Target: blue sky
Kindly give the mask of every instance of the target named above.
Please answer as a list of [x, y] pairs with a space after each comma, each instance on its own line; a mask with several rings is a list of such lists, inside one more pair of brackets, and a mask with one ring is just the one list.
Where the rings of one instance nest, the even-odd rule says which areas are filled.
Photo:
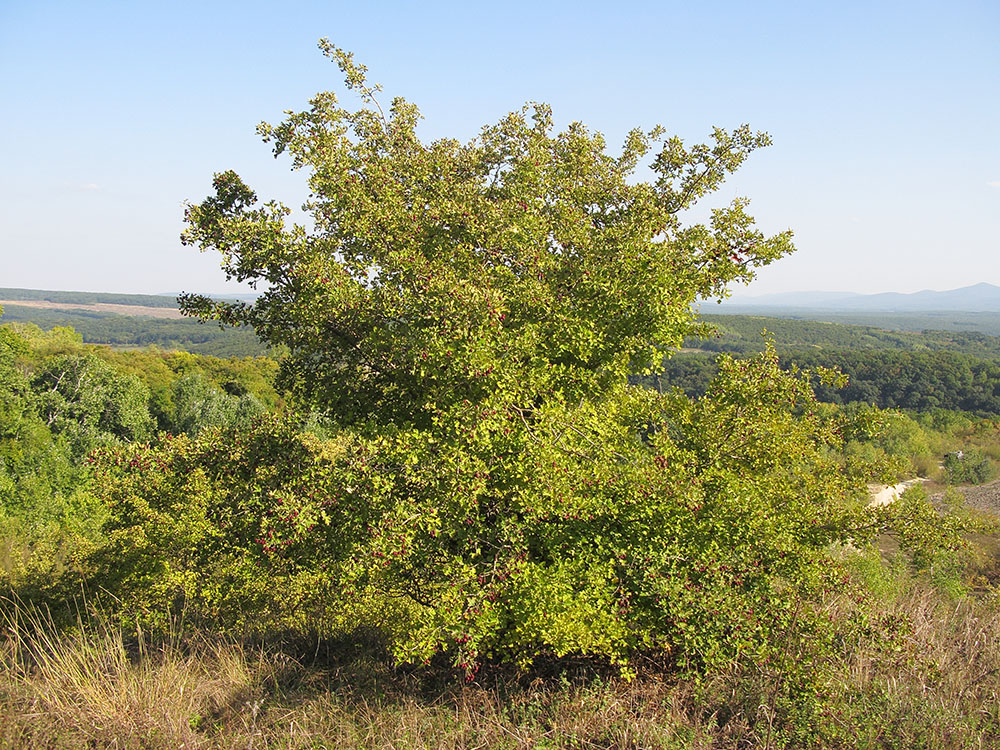
[[737, 295], [816, 289], [866, 292], [953, 288], [984, 281], [1000, 285], [1000, 3], [995, 0], [939, 2], [513, 2], [478, 4], [452, 2], [19, 2], [0, 0], [0, 286], [151, 293], [228, 290], [216, 258], [179, 245], [183, 201], [204, 198], [214, 172], [232, 168], [263, 196], [299, 205], [305, 178], [274, 158], [253, 131], [260, 120], [276, 121], [320, 90], [342, 90], [339, 72], [315, 48], [320, 36], [354, 52], [386, 90], [416, 103], [423, 113], [422, 136], [468, 138], [528, 100], [550, 102], [560, 125], [579, 119], [617, 144], [631, 127], [661, 124], [691, 142], [705, 138], [714, 125], [730, 128], [745, 122], [772, 135], [775, 145], [755, 155], [709, 204], [717, 205], [744, 194], [764, 231], [795, 230], [798, 253], [763, 270], [755, 284]]

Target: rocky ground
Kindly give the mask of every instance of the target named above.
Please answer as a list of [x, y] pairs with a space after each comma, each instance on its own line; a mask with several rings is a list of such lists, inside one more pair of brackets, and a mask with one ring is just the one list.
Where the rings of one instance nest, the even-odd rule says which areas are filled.
[[[984, 485], [961, 486], [957, 487], [964, 497], [968, 506], [974, 509], [991, 513], [1000, 516], [1000, 479]], [[939, 501], [944, 496], [944, 486], [936, 485], [928, 488], [932, 501]]]

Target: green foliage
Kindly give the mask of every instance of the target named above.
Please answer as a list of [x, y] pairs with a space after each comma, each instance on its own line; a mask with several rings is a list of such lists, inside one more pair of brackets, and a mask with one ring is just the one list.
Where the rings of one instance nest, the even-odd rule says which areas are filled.
[[[577, 122], [557, 133], [548, 107], [534, 104], [510, 115], [469, 143], [418, 140], [416, 108], [398, 98], [384, 111], [361, 66], [324, 40], [320, 46], [341, 68], [363, 106], [351, 112], [327, 92], [277, 126], [262, 124], [259, 133], [309, 175], [313, 230], [284, 224], [289, 210], [275, 202], [262, 204], [233, 171], [215, 175], [215, 195], [187, 208], [184, 242], [220, 252], [227, 277], [267, 288], [253, 305], [184, 296], [181, 307], [191, 315], [254, 328], [263, 341], [288, 348], [278, 377], [300, 407], [354, 433], [344, 455], [333, 462], [295, 447], [244, 454], [233, 448], [258, 441], [263, 432], [228, 431], [212, 444], [233, 454], [224, 471], [185, 464], [150, 483], [141, 468], [105, 484], [156, 506], [157, 520], [187, 497], [205, 498], [184, 528], [205, 529], [177, 547], [202, 549], [202, 539], [232, 537], [229, 530], [215, 531], [215, 504], [241, 508], [240, 521], [259, 533], [258, 570], [277, 563], [325, 571], [343, 597], [400, 602], [396, 619], [383, 625], [398, 659], [420, 662], [442, 651], [470, 673], [489, 656], [528, 662], [540, 655], [594, 654], [624, 665], [639, 651], [662, 650], [691, 668], [771, 658], [786, 640], [823, 630], [818, 593], [835, 583], [833, 546], [897, 527], [903, 540], [919, 539], [934, 510], [911, 517], [864, 509], [866, 466], [842, 467], [844, 419], [815, 402], [809, 378], [828, 386], [839, 378], [833, 371], [783, 372], [772, 348], [753, 361], [724, 360], [707, 394], [697, 401], [629, 386], [627, 376], [657, 372], [665, 355], [697, 329], [692, 302], [717, 295], [791, 249], [789, 233], [767, 238], [757, 231], [742, 199], [713, 210], [709, 224], [684, 225], [680, 217], [769, 139], [745, 127], [713, 131], [712, 143], [688, 147], [659, 128], [631, 131], [619, 156], [607, 155], [603, 138]], [[643, 161], [651, 164], [652, 181], [637, 181], [635, 171]], [[178, 557], [159, 549], [148, 561]]]
[[[150, 408], [160, 429], [172, 432], [184, 432], [201, 426], [190, 422], [197, 417], [186, 406], [180, 409], [189, 413], [181, 419], [187, 421], [182, 425], [178, 423], [179, 408], [174, 399], [180, 380], [191, 379], [200, 385], [197, 390], [206, 390], [206, 397], [219, 401], [217, 412], [237, 412], [237, 403], [230, 405], [223, 396], [227, 395], [243, 401], [239, 409], [253, 411], [278, 406], [279, 398], [273, 385], [277, 367], [275, 360], [261, 357], [220, 359], [216, 357], [175, 351], [169, 352], [151, 348], [146, 350], [118, 352], [99, 348], [96, 353], [120, 371], [132, 374], [139, 378], [149, 387], [151, 394]], [[211, 424], [223, 424], [217, 420]]]
[[155, 427], [148, 408], [149, 391], [136, 377], [119, 374], [115, 369], [92, 355], [61, 355], [44, 360], [31, 383], [37, 396], [39, 414], [54, 433], [64, 435], [72, 445], [75, 455], [83, 456], [108, 439], [131, 441], [148, 439]]
[[[274, 202], [256, 208], [256, 195], [232, 171], [215, 176], [216, 195], [187, 210], [186, 242], [221, 251], [228, 277], [271, 285], [253, 305], [215, 302], [198, 296], [182, 297], [182, 309], [206, 318], [251, 325], [268, 343], [288, 346], [281, 379], [303, 402], [329, 412], [345, 423], [430, 426], [463, 398], [475, 403], [499, 391], [511, 402], [528, 409], [537, 396], [594, 399], [619, 387], [629, 371], [657, 366], [664, 350], [678, 345], [692, 325], [691, 302], [700, 295], [722, 294], [728, 282], [751, 279], [753, 269], [791, 250], [787, 233], [768, 239], [755, 230], [742, 200], [715, 210], [710, 225], [683, 226], [678, 214], [713, 189], [754, 150], [769, 140], [743, 126], [730, 133], [716, 129], [713, 144], [687, 148], [674, 137], [652, 154], [663, 129], [631, 132], [619, 157], [606, 155], [604, 139], [578, 123], [556, 134], [549, 109], [541, 104], [512, 114], [467, 145], [446, 139], [425, 145], [416, 136], [417, 109], [399, 98], [385, 114], [363, 83], [356, 85], [366, 106], [354, 112], [339, 107], [334, 94], [318, 94], [308, 111], [295, 114], [279, 126], [261, 125], [261, 133], [298, 168], [309, 169], [314, 233], [283, 224], [287, 209]], [[655, 181], [640, 184], [631, 179], [641, 158], [652, 157]], [[326, 53], [346, 64], [333, 47]]]
[[[964, 411], [984, 415], [1000, 415], [1000, 364], [995, 359], [985, 360], [954, 352], [833, 350], [807, 351], [781, 348], [781, 359], [784, 365], [810, 369], [822, 366], [837, 368], [849, 377], [847, 387], [835, 388], [815, 383], [817, 394], [821, 400], [833, 403], [868, 403], [885, 409], [894, 408], [925, 411], [940, 409]], [[679, 387], [690, 395], [701, 395], [715, 371], [714, 356], [683, 352], [666, 361], [662, 375], [636, 380], [649, 387]], [[759, 347], [764, 342], [758, 333]]]
[[932, 468], [935, 463], [927, 434], [917, 421], [900, 412], [880, 410], [863, 404], [851, 404], [842, 410], [848, 420], [847, 439], [845, 454], [849, 465], [852, 461], [878, 465], [884, 468], [887, 482], [918, 476], [928, 476], [920, 470]]
[[[0, 580], [15, 587], [23, 596], [51, 597], [52, 603], [79, 581], [86, 556], [102, 545], [106, 507], [91, 490], [91, 471], [83, 461], [95, 447], [152, 439], [155, 425], [149, 410], [152, 404], [165, 427], [172, 427], [173, 405], [169, 398], [180, 380], [195, 382], [213, 407], [194, 414], [189, 407], [187, 429], [201, 428], [196, 419], [218, 422], [246, 420], [262, 409], [262, 403], [274, 404], [277, 398], [270, 384], [276, 364], [263, 360], [222, 360], [179, 353], [155, 352], [120, 352], [84, 345], [73, 329], [42, 330], [33, 325], [9, 324], [0, 326]], [[147, 385], [168, 399], [153, 397]]]
[[175, 431], [193, 435], [205, 427], [217, 427], [239, 425], [246, 425], [263, 414], [264, 410], [263, 405], [252, 395], [245, 393], [238, 395], [229, 393], [214, 387], [201, 374], [193, 373], [176, 380], [173, 386], [173, 414], [172, 423]]
[[901, 330], [891, 330], [879, 325], [858, 325], [812, 320], [744, 315], [704, 315], [704, 320], [713, 326], [712, 336], [704, 337], [689, 337], [684, 346], [719, 352], [740, 353], [756, 353], [764, 347], [760, 334], [766, 328], [779, 350], [805, 351], [812, 350], [851, 351], [906, 351], [919, 352], [944, 351], [992, 360], [1000, 359], [1000, 337], [972, 331], [938, 330], [920, 330], [922, 326], [910, 325]]
[[53, 401], [33, 392], [32, 380], [24, 365], [31, 352], [31, 341], [7, 326], [0, 326], [0, 580], [20, 586], [30, 583], [44, 588], [57, 580], [76, 555], [90, 549], [99, 537], [103, 518], [102, 510], [89, 492], [89, 472], [79, 467], [70, 441], [56, 438], [37, 411]]
[[21, 353], [25, 360], [34, 362], [45, 357], [60, 354], [80, 353], [85, 350], [81, 336], [72, 327], [57, 326], [44, 330], [32, 323], [13, 322], [3, 324], [3, 328], [10, 331], [20, 338], [27, 348]]
[[[782, 373], [772, 353], [758, 362], [728, 362], [709, 396], [697, 402], [635, 390], [611, 413], [601, 414], [602, 434], [584, 433], [579, 411], [552, 407], [532, 416], [480, 414], [480, 427], [448, 443], [418, 430], [331, 443], [300, 432], [289, 421], [268, 419], [252, 427], [202, 431], [194, 441], [178, 437], [158, 447], [129, 446], [104, 450], [97, 459], [100, 491], [110, 510], [109, 544], [92, 559], [100, 587], [112, 591], [130, 616], [154, 623], [173, 608], [226, 629], [294, 628], [334, 630], [359, 623], [382, 628], [400, 659], [419, 662], [442, 650], [470, 672], [485, 657], [531, 660], [539, 654], [595, 653], [625, 664], [636, 652], [661, 649], [689, 666], [720, 665], [746, 657], [766, 659], [782, 648], [782, 639], [823, 625], [812, 605], [819, 591], [837, 586], [831, 544], [892, 529], [913, 549], [944, 543], [954, 534], [927, 505], [872, 512], [864, 509], [863, 477], [845, 475], [835, 454], [844, 421], [814, 409], [807, 380]], [[508, 467], [494, 458], [491, 439], [505, 432], [511, 455], [517, 447], [527, 465]]]
[[[101, 495], [108, 509], [107, 543], [91, 558], [92, 586], [112, 592], [126, 615], [148, 624], [165, 625], [173, 614], [243, 633], [293, 629], [302, 632], [329, 632], [350, 614], [342, 590], [335, 589], [336, 569], [327, 565], [341, 554], [319, 558], [319, 549], [351, 547], [352, 534], [361, 533], [337, 499], [344, 495], [334, 463], [343, 447], [297, 431], [288, 420], [270, 417], [245, 428], [204, 429], [195, 437], [165, 437], [158, 446], [130, 445], [103, 448], [93, 456]], [[303, 542], [318, 531], [330, 538], [325, 544]], [[370, 614], [382, 611], [368, 601]]]
[[[168, 319], [138, 315], [124, 315], [96, 305], [119, 305], [152, 309], [157, 312], [166, 308], [177, 309], [177, 299], [173, 296], [14, 289], [0, 289], [0, 299], [11, 301], [6, 310], [6, 321], [31, 324], [47, 329], [58, 327], [75, 329], [83, 342], [131, 348], [153, 345], [166, 349], [176, 349], [221, 357], [242, 356], [261, 356], [267, 352], [250, 329], [224, 329], [217, 326], [204, 326], [195, 321]], [[17, 305], [17, 301], [41, 301], [52, 303], [52, 307]]]
[[5, 326], [0, 326], [0, 393], [4, 394], [0, 402], [0, 438], [16, 437], [26, 412], [32, 407], [32, 395], [29, 381], [25, 375], [17, 366], [17, 360], [28, 352], [28, 346], [24, 339]]
[[179, 350], [220, 357], [264, 356], [267, 352], [252, 330], [244, 328], [224, 328], [201, 324], [197, 321], [133, 316], [87, 309], [52, 309], [13, 305], [7, 305], [5, 317], [6, 321], [39, 326], [46, 329], [57, 327], [71, 327], [79, 333], [82, 341], [122, 348], [154, 346], [168, 350]]
[[765, 315], [770, 319], [776, 318], [790, 321], [804, 321], [835, 326], [854, 326], [885, 331], [899, 335], [904, 342], [912, 332], [929, 332], [937, 336], [955, 336], [957, 342], [964, 340], [972, 342], [981, 335], [995, 343], [1000, 334], [1000, 312], [933, 311], [917, 312], [834, 312], [815, 309], [802, 309], [794, 311], [787, 308], [740, 308], [735, 302], [729, 302], [726, 308], [738, 314], [711, 315], [712, 319], [729, 318], [753, 319]]

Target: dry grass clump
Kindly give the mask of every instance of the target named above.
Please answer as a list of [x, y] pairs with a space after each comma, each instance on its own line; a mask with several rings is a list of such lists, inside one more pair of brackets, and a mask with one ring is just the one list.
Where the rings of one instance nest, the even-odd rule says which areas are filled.
[[60, 634], [47, 615], [21, 603], [4, 601], [2, 656], [5, 669], [0, 688], [3, 709], [0, 713], [0, 735], [7, 746], [34, 747], [112, 746], [117, 747], [202, 747], [206, 733], [231, 722], [253, 728], [262, 697], [279, 688], [288, 660], [262, 651], [248, 651], [235, 643], [214, 643], [201, 637], [188, 642], [169, 637], [154, 645], [140, 636], [127, 642], [121, 630], [95, 620], [81, 620], [75, 634]]
[[498, 671], [491, 683], [464, 685], [451, 674], [396, 669], [369, 644], [360, 644], [356, 658], [332, 657], [307, 668], [278, 649], [250, 649], [232, 642], [168, 639], [154, 646], [140, 638], [127, 642], [120, 630], [105, 625], [83, 626], [72, 636], [60, 636], [46, 617], [18, 603], [6, 611], [3, 656], [6, 669], [0, 685], [0, 745], [7, 747], [222, 748], [362, 748], [711, 747], [711, 717], [702, 725], [687, 715], [682, 693], [655, 679], [630, 682], [584, 670], [574, 676], [536, 678], [528, 682]]
[[985, 747], [1000, 747], [1000, 607], [995, 599], [978, 602], [970, 597], [951, 602], [928, 588], [911, 590], [893, 609], [891, 613], [909, 620], [912, 633], [901, 646], [893, 660], [860, 651], [849, 655], [842, 675], [843, 697], [859, 734], [858, 747]]
[[82, 619], [72, 634], [61, 634], [47, 616], [26, 604], [4, 601], [2, 655], [5, 668], [0, 683], [0, 747], [227, 748], [578, 748], [713, 747], [714, 718], [693, 709], [690, 694], [655, 675], [629, 681], [586, 665], [529, 677], [500, 670], [476, 684], [466, 685], [450, 670], [410, 670], [394, 667], [376, 643], [335, 644], [331, 652], [308, 654], [309, 665], [277, 648], [248, 648], [238, 643], [200, 636], [167, 638], [154, 644], [141, 637], [126, 638], [121, 631], [98, 620]]

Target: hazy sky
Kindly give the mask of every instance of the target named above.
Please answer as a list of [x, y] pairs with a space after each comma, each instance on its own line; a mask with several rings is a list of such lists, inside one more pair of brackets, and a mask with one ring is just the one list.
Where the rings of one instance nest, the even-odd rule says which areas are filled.
[[731, 128], [745, 122], [774, 136], [775, 145], [756, 154], [713, 200], [713, 206], [745, 194], [764, 231], [795, 230], [798, 253], [763, 270], [746, 295], [795, 290], [916, 291], [1000, 280], [1000, 1], [823, 2], [433, 2], [65, 2], [0, 0], [0, 286], [145, 293], [228, 290], [216, 257], [179, 245], [183, 202], [207, 196], [213, 172], [234, 168], [261, 196], [299, 205], [305, 178], [274, 157], [253, 131], [260, 120], [279, 121], [285, 109], [301, 109], [317, 90], [342, 90], [340, 73], [315, 48], [320, 36], [354, 52], [390, 97], [400, 94], [422, 108], [425, 139], [448, 136], [465, 140], [528, 100], [549, 102], [560, 125], [579, 119], [618, 145], [629, 128], [660, 123], [690, 142], [703, 140], [714, 125]]

